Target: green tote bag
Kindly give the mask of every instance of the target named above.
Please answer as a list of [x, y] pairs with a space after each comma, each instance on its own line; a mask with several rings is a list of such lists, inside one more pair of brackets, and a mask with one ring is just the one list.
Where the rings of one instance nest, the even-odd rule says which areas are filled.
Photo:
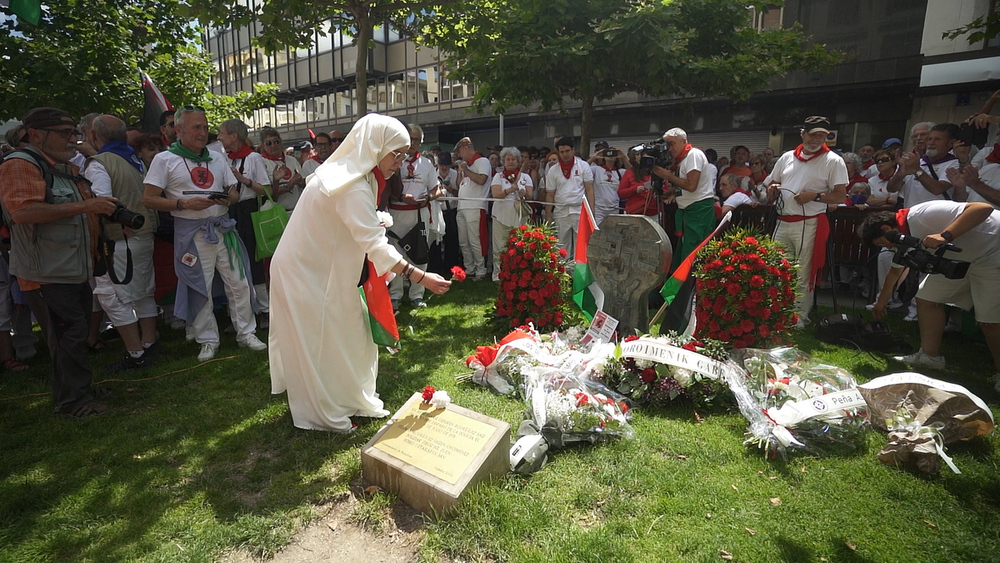
[[251, 213], [256, 243], [255, 257], [257, 261], [270, 257], [274, 254], [281, 236], [288, 222], [288, 213], [282, 205], [276, 203], [272, 197], [269, 188], [264, 186], [269, 205], [260, 205], [261, 197], [257, 196], [259, 211]]

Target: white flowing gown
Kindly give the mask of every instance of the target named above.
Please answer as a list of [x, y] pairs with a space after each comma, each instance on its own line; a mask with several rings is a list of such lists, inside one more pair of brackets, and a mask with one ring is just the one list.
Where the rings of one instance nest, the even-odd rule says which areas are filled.
[[271, 262], [271, 302], [269, 340], [272, 394], [286, 391], [294, 425], [298, 428], [347, 432], [351, 430], [350, 416], [381, 417], [389, 415], [376, 391], [378, 351], [371, 338], [369, 322], [357, 287], [366, 253], [380, 276], [401, 260], [400, 254], [390, 245], [376, 214], [376, 184], [370, 167], [383, 155], [408, 143], [408, 136], [403, 125], [363, 122], [385, 117], [371, 114], [354, 127], [365, 129], [358, 134], [377, 138], [349, 138], [339, 150], [310, 177]]

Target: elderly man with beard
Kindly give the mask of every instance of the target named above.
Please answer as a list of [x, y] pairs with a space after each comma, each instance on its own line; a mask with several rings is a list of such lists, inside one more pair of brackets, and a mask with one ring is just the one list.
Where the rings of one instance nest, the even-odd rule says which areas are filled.
[[827, 147], [825, 143], [831, 127], [828, 118], [821, 116], [809, 116], [801, 132], [802, 144], [780, 156], [771, 173], [764, 182], [768, 187], [769, 202], [777, 200], [778, 222], [774, 238], [786, 246], [790, 258], [798, 261], [799, 290], [796, 297], [797, 328], [808, 325], [815, 280], [823, 265], [824, 254], [815, 257], [814, 249], [825, 251], [829, 227], [826, 216], [827, 204], [838, 204], [845, 201], [848, 178], [847, 168], [842, 158]]
[[947, 170], [960, 166], [956, 156], [950, 152], [958, 139], [961, 131], [956, 124], [945, 123], [932, 126], [920, 143], [923, 150], [922, 156], [912, 152], [903, 152], [897, 159], [898, 169], [885, 186], [890, 193], [898, 193], [903, 199], [903, 207], [908, 208], [927, 201], [952, 199], [965, 200], [964, 189], [957, 194], [953, 193], [952, 185], [947, 178]]
[[[99, 230], [97, 214], [110, 215], [117, 208], [117, 200], [109, 197], [93, 197], [86, 182], [70, 162], [76, 152], [76, 122], [63, 110], [43, 107], [29, 110], [22, 119], [28, 146], [23, 150], [8, 154], [0, 168], [0, 197], [4, 218], [11, 227], [10, 273], [18, 278], [29, 304], [45, 335], [52, 363], [52, 394], [56, 414], [79, 418], [102, 414], [109, 408], [97, 400], [110, 393], [103, 389], [92, 387], [92, 373], [88, 364], [86, 340], [92, 304], [92, 294], [89, 281], [93, 274], [93, 254]], [[51, 186], [45, 179], [51, 173]]]
[[247, 252], [235, 231], [236, 222], [229, 218], [227, 206], [237, 203], [239, 191], [234, 189], [238, 182], [224, 157], [207, 149], [208, 123], [203, 110], [195, 106], [185, 106], [177, 111], [175, 122], [179, 140], [167, 150], [155, 156], [146, 177], [143, 202], [148, 208], [171, 212], [174, 218], [174, 246], [175, 268], [178, 278], [175, 306], [175, 313], [185, 318], [194, 338], [201, 346], [198, 361], [206, 361], [215, 357], [220, 344], [219, 329], [214, 315], [211, 289], [216, 273], [222, 278], [229, 304], [229, 310], [240, 346], [260, 351], [268, 347], [255, 336], [256, 325], [251, 306], [251, 286], [246, 278], [251, 269]]

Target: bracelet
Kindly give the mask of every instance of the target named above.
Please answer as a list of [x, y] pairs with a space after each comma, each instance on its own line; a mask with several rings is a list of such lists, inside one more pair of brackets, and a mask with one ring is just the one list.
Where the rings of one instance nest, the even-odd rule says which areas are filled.
[[416, 281], [418, 284], [424, 279], [426, 272], [425, 270], [424, 272], [422, 272], [421, 278]]
[[179, 210], [183, 210], [182, 199], [177, 199], [176, 202], [176, 209]]

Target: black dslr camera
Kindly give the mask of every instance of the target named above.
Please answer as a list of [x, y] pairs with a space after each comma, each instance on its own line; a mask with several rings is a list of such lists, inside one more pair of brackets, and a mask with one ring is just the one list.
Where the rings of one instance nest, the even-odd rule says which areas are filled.
[[145, 217], [141, 214], [132, 211], [122, 204], [117, 202], [115, 211], [108, 216], [110, 220], [119, 224], [123, 227], [129, 228], [135, 230], [142, 228], [145, 222]]
[[933, 253], [921, 247], [921, 239], [895, 231], [888, 231], [885, 236], [886, 240], [898, 244], [893, 259], [893, 263], [899, 264], [925, 274], [940, 274], [949, 279], [964, 279], [971, 263], [942, 257], [945, 251], [962, 252], [961, 248], [956, 247], [951, 243], [947, 243], [941, 246]]
[[652, 141], [632, 147], [632, 150], [638, 154], [636, 175], [639, 177], [651, 176], [651, 186], [658, 197], [663, 195], [664, 180], [652, 173], [653, 166], [658, 166], [666, 168], [674, 164], [673, 158], [668, 149], [666, 142], [660, 138]]

